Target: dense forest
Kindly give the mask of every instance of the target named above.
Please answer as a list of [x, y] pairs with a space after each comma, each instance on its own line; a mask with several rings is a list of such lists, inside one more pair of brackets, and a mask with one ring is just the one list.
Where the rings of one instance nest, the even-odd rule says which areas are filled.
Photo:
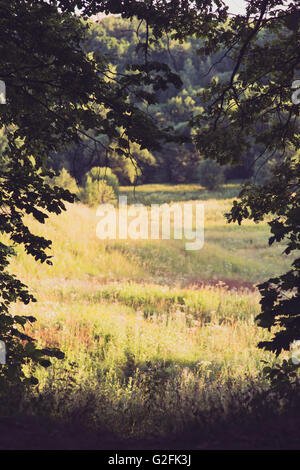
[[[85, 175], [94, 166], [109, 166], [118, 177], [121, 184], [161, 182], [184, 183], [198, 181], [198, 169], [202, 158], [196, 150], [191, 137], [193, 131], [192, 122], [193, 116], [201, 113], [200, 94], [213, 78], [223, 83], [231, 76], [233, 60], [229, 55], [223, 57], [224, 51], [207, 57], [202, 57], [197, 53], [202, 46], [201, 39], [192, 36], [182, 43], [168, 37], [149, 45], [147, 52], [148, 58], [153, 62], [166, 63], [174, 73], [180, 77], [182, 83], [177, 89], [173, 84], [164, 90], [158, 90], [156, 103], [144, 105], [144, 109], [161, 128], [172, 128], [183, 137], [184, 141], [180, 146], [177, 142], [164, 145], [163, 150], [151, 153], [146, 150], [141, 150], [135, 142], [131, 147], [132, 160], [114, 153], [108, 155], [103, 148], [86, 139], [61, 153], [52, 155], [51, 166], [56, 171], [66, 168], [79, 184], [82, 184]], [[124, 74], [128, 63], [144, 63], [146, 53], [141, 45], [145, 39], [146, 29], [137, 19], [127, 20], [117, 16], [109, 16], [98, 21], [90, 20], [87, 39], [84, 48], [90, 53], [105, 57], [111, 63], [109, 81], [117, 74]], [[240, 179], [251, 178], [254, 173], [254, 148], [244, 159], [243, 164], [235, 167], [229, 165], [225, 169], [225, 179]], [[107, 137], [99, 135], [94, 137], [107, 143]]]

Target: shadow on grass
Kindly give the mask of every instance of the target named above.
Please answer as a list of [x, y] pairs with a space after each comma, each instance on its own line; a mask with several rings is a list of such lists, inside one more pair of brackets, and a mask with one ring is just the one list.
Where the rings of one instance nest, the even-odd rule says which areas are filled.
[[[137, 365], [147, 371], [142, 383], [145, 403], [142, 409], [138, 407], [136, 397], [132, 396], [132, 403], [127, 409], [124, 402], [116, 411], [121, 414], [130, 408], [131, 420], [126, 421], [132, 423], [136, 420], [145, 420], [145, 435], [129, 438], [130, 430], [121, 437], [117, 431], [113, 432], [105, 416], [95, 425], [93, 413], [99, 404], [108, 411], [110, 403], [94, 389], [83, 388], [77, 392], [76, 400], [71, 408], [63, 395], [59, 404], [59, 396], [51, 397], [49, 392], [41, 395], [38, 401], [30, 403], [29, 399], [22, 412], [16, 411], [19, 407], [17, 403], [13, 412], [0, 419], [0, 450], [33, 449], [60, 449], [137, 450], [150, 449], [156, 450], [203, 449], [300, 449], [300, 425], [299, 390], [292, 389], [284, 398], [267, 387], [262, 388], [258, 382], [240, 380], [238, 388], [230, 378], [227, 383], [215, 386], [209, 391], [210, 382], [200, 390], [194, 390], [183, 407], [183, 413], [189, 410], [189, 416], [182, 416], [182, 425], [161, 434], [160, 430], [165, 421], [171, 417], [161, 404], [163, 400], [167, 382], [169, 363], [162, 366], [157, 363]], [[137, 366], [129, 355], [123, 370], [124, 380], [127, 384], [134, 375]], [[194, 398], [200, 393], [205, 405], [202, 409], [198, 408]], [[196, 368], [198, 364], [183, 362], [180, 367]], [[149, 428], [148, 413], [153, 414], [153, 431]], [[2, 416], [5, 403], [2, 401], [0, 409]], [[179, 400], [174, 410], [183, 403]], [[174, 420], [176, 424], [180, 415], [176, 415]], [[57, 410], [62, 407], [59, 417]], [[54, 410], [53, 403], [59, 408]], [[14, 404], [11, 396], [10, 405]]]
[[286, 450], [290, 449], [299, 450], [300, 446], [300, 412], [299, 408], [282, 414], [277, 414], [255, 418], [246, 414], [241, 414], [226, 420], [221, 420], [212, 426], [192, 423], [180, 432], [168, 436], [145, 439], [122, 439], [118, 436], [105, 430], [99, 429], [92, 431], [85, 427], [71, 421], [66, 423], [62, 420], [52, 420], [42, 417], [21, 415], [10, 418], [0, 419], [0, 450], [74, 450], [192, 450]]
[[218, 190], [210, 191], [198, 185], [172, 185], [166, 184], [162, 185], [156, 184], [158, 185], [145, 185], [133, 187], [121, 187], [119, 194], [121, 196], [127, 196], [128, 200], [128, 204], [132, 204], [141, 203], [145, 205], [170, 203], [181, 202], [196, 200], [204, 201], [213, 199], [218, 200], [222, 200], [231, 199], [238, 196], [240, 189], [240, 185], [236, 184], [231, 184], [225, 185]]

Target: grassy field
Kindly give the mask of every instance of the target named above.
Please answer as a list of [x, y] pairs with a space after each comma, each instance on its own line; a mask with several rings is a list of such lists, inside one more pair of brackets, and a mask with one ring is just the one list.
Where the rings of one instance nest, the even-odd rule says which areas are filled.
[[59, 216], [51, 216], [44, 226], [28, 221], [35, 232], [53, 240], [53, 266], [39, 265], [20, 250], [10, 269], [30, 286], [39, 303], [26, 306], [16, 304], [15, 312], [35, 315], [38, 320], [27, 332], [35, 337], [41, 346], [57, 346], [66, 353], [65, 361], [57, 361], [48, 369], [35, 369], [40, 384], [33, 394], [24, 400], [24, 410], [82, 423], [90, 429], [105, 429], [122, 437], [143, 438], [171, 435], [194, 425], [206, 427], [217, 420], [246, 412], [250, 398], [268, 386], [262, 375], [263, 360], [274, 362], [274, 356], [256, 348], [258, 342], [269, 337], [269, 333], [256, 326], [254, 319], [259, 311], [259, 297], [255, 284], [271, 276], [285, 271], [291, 262], [281, 254], [283, 246], [268, 247], [268, 227], [266, 223], [258, 225], [248, 221], [241, 226], [227, 224], [223, 215], [230, 207], [239, 188], [229, 184], [219, 192], [210, 193], [197, 185], [146, 185], [137, 188], [121, 187], [121, 194], [128, 196], [129, 203], [140, 202], [144, 204], [201, 201], [205, 203], [205, 245], [200, 251], [185, 251], [183, 240], [143, 241], [99, 240], [96, 236], [97, 217], [94, 209], [78, 204], [69, 206], [67, 212]]
[[22, 276], [24, 280], [32, 285], [37, 281], [57, 278], [69, 280], [93, 279], [102, 283], [110, 281], [127, 281], [131, 280], [170, 285], [188, 285], [202, 281], [234, 280], [247, 283], [256, 283], [276, 274], [284, 272], [291, 263], [286, 256], [281, 256], [283, 245], [268, 247], [269, 228], [267, 224], [258, 224], [248, 221], [239, 226], [225, 222], [224, 214], [230, 209], [234, 195], [238, 193], [237, 186], [229, 185], [218, 193], [210, 193], [195, 185], [146, 185], [136, 188], [135, 197], [133, 188], [121, 187], [121, 195], [128, 195], [128, 203], [158, 204], [197, 200], [205, 203], [205, 243], [203, 249], [196, 251], [186, 251], [184, 241], [180, 240], [152, 240], [127, 241], [114, 240], [100, 241], [96, 236], [96, 227], [99, 220], [96, 216], [96, 210], [79, 204], [68, 206], [68, 211], [57, 217], [51, 217], [43, 227], [37, 223], [33, 224], [35, 232], [53, 240], [54, 267], [37, 264], [20, 251], [18, 259], [12, 265], [13, 271]]

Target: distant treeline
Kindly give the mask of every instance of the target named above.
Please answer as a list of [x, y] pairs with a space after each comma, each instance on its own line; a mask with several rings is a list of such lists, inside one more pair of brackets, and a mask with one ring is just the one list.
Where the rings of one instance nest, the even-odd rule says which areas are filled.
[[[168, 182], [179, 183], [196, 181], [201, 157], [196, 151], [191, 138], [193, 130], [188, 124], [193, 115], [202, 112], [199, 93], [215, 76], [220, 81], [226, 81], [230, 76], [234, 62], [228, 55], [221, 60], [223, 52], [213, 56], [201, 57], [197, 52], [202, 45], [201, 39], [193, 37], [182, 43], [165, 36], [159, 43], [150, 44], [147, 53], [150, 61], [165, 62], [181, 79], [183, 84], [180, 90], [171, 85], [166, 89], [158, 91], [158, 103], [145, 108], [162, 127], [172, 127], [190, 140], [183, 144], [173, 143], [164, 144], [162, 151], [152, 153], [140, 149], [138, 145], [133, 143], [131, 147], [132, 160], [111, 152], [108, 156], [102, 147], [85, 138], [77, 145], [51, 156], [50, 166], [58, 171], [65, 167], [81, 186], [84, 181], [85, 175], [93, 166], [109, 166], [118, 177], [121, 184], [160, 182]], [[145, 42], [145, 30], [137, 20], [131, 21], [110, 15], [98, 22], [91, 22], [87, 41], [84, 45], [88, 53], [98, 54], [108, 59], [111, 71], [110, 77], [125, 72], [127, 63], [142, 63], [145, 59], [145, 50], [137, 45]], [[226, 179], [239, 179], [250, 178], [253, 174], [254, 148], [245, 157], [243, 164], [236, 167], [226, 167], [225, 172]], [[95, 139], [101, 141], [103, 137], [95, 135]], [[98, 113], [105, 113], [100, 108]], [[106, 139], [105, 144], [111, 145]]]

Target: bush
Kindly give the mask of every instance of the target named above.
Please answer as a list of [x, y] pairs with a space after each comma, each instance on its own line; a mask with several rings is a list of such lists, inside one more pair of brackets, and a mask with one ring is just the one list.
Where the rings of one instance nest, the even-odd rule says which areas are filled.
[[113, 191], [114, 191], [115, 195], [117, 195], [119, 191], [119, 182], [117, 176], [113, 173], [111, 169], [107, 167], [94, 167], [87, 173], [86, 178], [91, 178], [92, 182], [96, 182], [105, 181], [108, 186], [112, 187]]
[[119, 182], [117, 176], [113, 174], [110, 168], [94, 167], [86, 174], [85, 183], [82, 189], [81, 189], [79, 197], [82, 202], [93, 206], [93, 205], [110, 203], [115, 204], [117, 195], [119, 191]]
[[201, 185], [210, 190], [214, 190], [220, 188], [218, 187], [224, 183], [224, 170], [218, 163], [213, 160], [208, 159], [201, 162], [197, 170], [198, 179]]
[[59, 175], [55, 177], [51, 178], [47, 176], [46, 181], [50, 186], [56, 186], [61, 187], [68, 190], [72, 193], [77, 194], [79, 191], [76, 181], [68, 172], [65, 168], [63, 168]]
[[110, 163], [114, 173], [117, 175], [121, 183], [121, 184], [125, 185], [139, 183], [143, 181], [146, 174], [151, 173], [151, 168], [155, 167], [156, 161], [154, 156], [146, 149], [141, 149], [140, 145], [134, 142], [130, 142], [130, 147], [131, 159], [127, 156], [123, 155], [119, 155], [115, 150], [110, 157]]
[[113, 187], [109, 185], [105, 179], [98, 180], [93, 180], [91, 176], [87, 176], [85, 185], [80, 192], [79, 196], [81, 201], [86, 204], [93, 206], [99, 204], [116, 204], [116, 194]]

